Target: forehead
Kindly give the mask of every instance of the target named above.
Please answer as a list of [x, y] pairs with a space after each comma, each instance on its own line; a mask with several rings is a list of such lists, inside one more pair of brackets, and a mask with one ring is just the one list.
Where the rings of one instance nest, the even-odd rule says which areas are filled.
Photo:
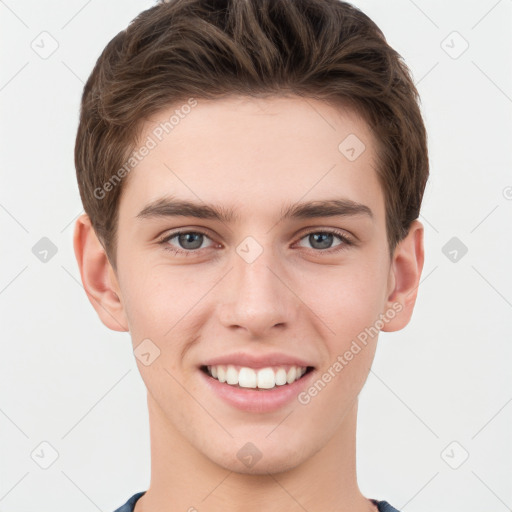
[[150, 148], [129, 175], [124, 187], [120, 209], [129, 211], [130, 216], [136, 215], [147, 203], [153, 202], [167, 194], [186, 199], [224, 205], [237, 210], [269, 217], [277, 212], [269, 207], [275, 203], [277, 211], [283, 203], [339, 197], [363, 203], [371, 203], [376, 215], [384, 215], [384, 200], [376, 172], [376, 160], [374, 136], [364, 120], [351, 109], [310, 98], [284, 97], [251, 98], [235, 96], [216, 100], [196, 100], [174, 105], [155, 114], [144, 123], [138, 143], [139, 148], [145, 145]]

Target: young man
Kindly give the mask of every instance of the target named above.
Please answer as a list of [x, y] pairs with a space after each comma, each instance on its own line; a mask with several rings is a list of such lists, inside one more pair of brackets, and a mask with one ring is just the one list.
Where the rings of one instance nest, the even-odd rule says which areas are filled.
[[76, 223], [74, 245], [84, 287], [102, 322], [112, 330], [130, 332], [139, 371], [147, 388], [151, 438], [151, 481], [149, 490], [135, 494], [118, 512], [233, 511], [396, 512], [388, 502], [364, 498], [357, 485], [355, 448], [358, 396], [371, 368], [379, 331], [400, 331], [411, 319], [423, 264], [423, 225], [417, 220], [428, 173], [426, 136], [415, 88], [406, 67], [373, 22], [356, 8], [337, 0], [172, 0], [147, 9], [107, 45], [85, 86], [75, 153], [79, 188], [86, 213]]

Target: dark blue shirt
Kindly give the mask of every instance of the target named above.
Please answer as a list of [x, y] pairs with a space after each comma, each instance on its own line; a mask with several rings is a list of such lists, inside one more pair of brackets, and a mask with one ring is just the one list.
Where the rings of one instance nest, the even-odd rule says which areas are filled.
[[[144, 491], [135, 494], [122, 506], [114, 512], [133, 512], [135, 505], [136, 501], [146, 492]], [[393, 507], [385, 501], [378, 501], [374, 499], [370, 499], [374, 504], [378, 506], [379, 512], [400, 512]]]

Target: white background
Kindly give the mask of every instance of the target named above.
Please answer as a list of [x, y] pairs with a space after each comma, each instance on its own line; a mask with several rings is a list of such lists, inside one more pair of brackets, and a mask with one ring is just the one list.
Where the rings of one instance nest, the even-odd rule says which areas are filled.
[[[431, 174], [420, 219], [425, 227], [426, 260], [415, 312], [409, 325], [399, 333], [381, 334], [373, 369], [360, 396], [359, 428], [357, 441], [359, 485], [365, 496], [385, 500], [403, 512], [505, 511], [512, 509], [512, 379], [511, 375], [512, 281], [511, 273], [512, 237], [512, 74], [511, 67], [512, 1], [361, 0], [353, 2], [378, 23], [389, 41], [410, 66], [422, 99], [422, 108], [429, 135]], [[82, 210], [75, 178], [73, 154], [82, 87], [103, 47], [141, 11], [153, 5], [153, 1], [117, 0], [24, 1], [0, 1], [1, 77], [0, 215], [2, 242], [0, 273], [1, 349], [0, 368], [0, 511], [40, 511], [111, 512], [150, 483], [149, 435], [144, 386], [136, 366], [128, 334], [108, 331], [99, 321], [82, 288], [72, 248], [73, 223]], [[45, 30], [59, 43], [56, 51], [44, 60], [30, 46]], [[42, 237], [50, 238], [58, 252], [44, 264], [31, 250]], [[469, 251], [454, 263], [441, 250], [455, 236]], [[41, 442], [47, 442], [59, 453], [56, 461], [46, 470], [37, 465], [51, 462], [51, 449]]]

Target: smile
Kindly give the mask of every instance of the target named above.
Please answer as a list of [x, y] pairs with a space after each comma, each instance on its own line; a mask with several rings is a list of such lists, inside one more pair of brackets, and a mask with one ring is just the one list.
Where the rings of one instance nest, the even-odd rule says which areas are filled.
[[259, 368], [254, 368], [229, 364], [227, 365], [222, 365], [202, 366], [201, 369], [211, 377], [222, 383], [235, 387], [241, 388], [264, 389], [272, 389], [278, 386], [283, 386], [292, 384], [308, 372], [312, 370], [312, 367], [291, 365]]

